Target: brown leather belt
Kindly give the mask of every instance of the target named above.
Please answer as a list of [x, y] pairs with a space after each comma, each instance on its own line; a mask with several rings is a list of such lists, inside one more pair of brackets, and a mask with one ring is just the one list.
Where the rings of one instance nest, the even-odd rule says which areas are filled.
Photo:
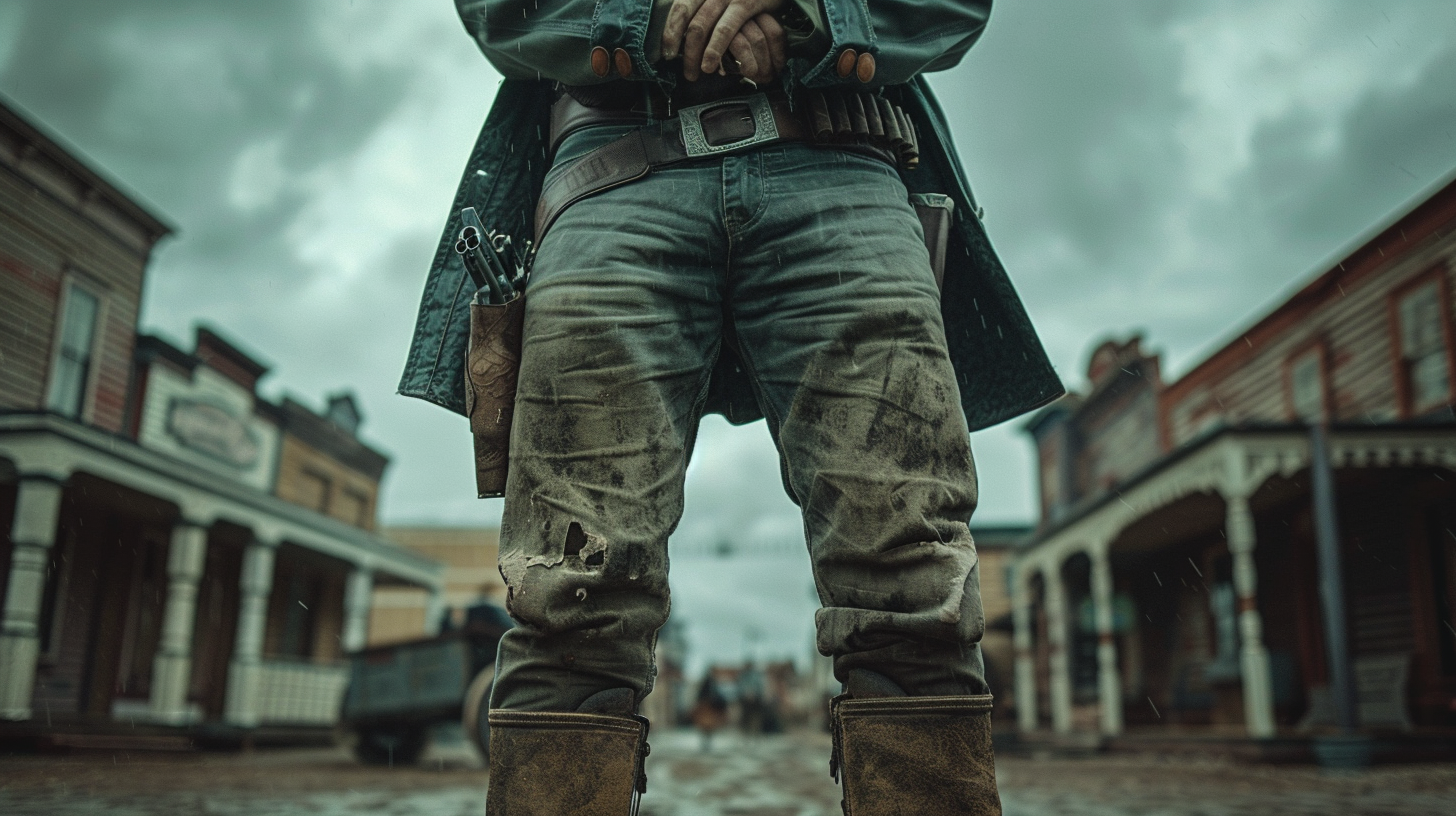
[[604, 124], [640, 124], [633, 131], [578, 158], [566, 169], [551, 176], [541, 191], [535, 215], [535, 243], [537, 247], [554, 220], [570, 205], [596, 193], [642, 178], [655, 169], [687, 161], [711, 158], [777, 142], [804, 141], [865, 153], [907, 170], [918, 163], [918, 141], [916, 129], [904, 112], [884, 98], [867, 93], [826, 94], [813, 91], [793, 110], [787, 99], [762, 93], [727, 98], [679, 109], [675, 118], [655, 121], [642, 112], [587, 107], [564, 95], [552, 111], [552, 152], [567, 135], [582, 127]]

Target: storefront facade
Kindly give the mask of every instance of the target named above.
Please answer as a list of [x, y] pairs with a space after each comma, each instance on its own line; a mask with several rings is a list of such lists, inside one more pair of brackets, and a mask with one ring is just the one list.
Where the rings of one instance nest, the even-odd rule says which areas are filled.
[[[1456, 721], [1456, 483], [1456, 184], [1449, 183], [1385, 226], [1176, 382], [1162, 383], [1157, 357], [1142, 350], [1140, 338], [1102, 344], [1091, 357], [1088, 391], [1043, 410], [1026, 427], [1037, 443], [1043, 520], [1016, 565], [1013, 588], [1016, 651], [1016, 708], [1021, 732], [1115, 737], [1132, 728], [1268, 739], [1318, 733], [1335, 722], [1330, 686], [1329, 614], [1322, 606], [1313, 482], [1317, 467], [1332, 476], [1341, 608], [1362, 729], [1398, 734], [1445, 733]], [[1314, 454], [1321, 444], [1328, 454], [1328, 471]]]
[[[442, 567], [372, 533], [378, 483], [388, 459], [357, 439], [358, 412], [350, 397], [337, 395], [320, 415], [288, 399], [275, 406], [255, 393], [265, 368], [210, 329], [200, 328], [191, 352], [135, 331], [143, 282], [152, 247], [170, 228], [16, 111], [0, 103], [0, 568], [0, 730], [36, 732], [141, 723], [169, 726], [326, 726], [335, 721], [346, 675], [342, 654], [365, 645], [372, 589], [401, 583], [439, 595]], [[285, 491], [313, 470], [330, 477], [316, 507]]]

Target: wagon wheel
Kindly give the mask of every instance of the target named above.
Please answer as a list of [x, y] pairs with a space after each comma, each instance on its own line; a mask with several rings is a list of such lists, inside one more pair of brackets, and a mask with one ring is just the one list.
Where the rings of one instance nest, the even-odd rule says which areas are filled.
[[484, 760], [489, 759], [489, 731], [487, 714], [489, 707], [489, 698], [495, 672], [494, 666], [490, 665], [480, 671], [471, 682], [465, 694], [462, 717], [462, 724], [465, 732]]

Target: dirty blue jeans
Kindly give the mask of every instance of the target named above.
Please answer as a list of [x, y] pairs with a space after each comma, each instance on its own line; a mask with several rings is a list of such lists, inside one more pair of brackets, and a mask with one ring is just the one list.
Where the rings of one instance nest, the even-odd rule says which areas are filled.
[[[499, 561], [515, 626], [500, 642], [492, 708], [569, 711], [597, 691], [629, 687], [640, 701], [653, 686], [655, 634], [669, 616], [668, 539], [682, 515], [684, 478], [715, 361], [735, 341], [778, 449], [786, 489], [801, 509], [819, 598], [817, 647], [834, 658], [836, 676], [864, 667], [886, 675], [912, 695], [987, 693], [978, 642], [984, 631], [975, 548], [966, 525], [978, 497], [969, 437], [944, 337], [938, 295], [919, 223], [895, 170], [876, 158], [797, 142], [667, 168], [575, 204], [559, 218], [539, 248], [529, 286]], [[600, 126], [573, 136], [561, 149], [557, 166], [622, 131]]]

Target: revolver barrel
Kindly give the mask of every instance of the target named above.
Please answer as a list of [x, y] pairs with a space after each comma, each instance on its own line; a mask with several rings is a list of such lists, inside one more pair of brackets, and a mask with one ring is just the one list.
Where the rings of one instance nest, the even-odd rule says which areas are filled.
[[473, 208], [464, 208], [461, 213], [462, 227], [455, 245], [456, 252], [461, 255], [463, 265], [478, 289], [488, 289], [490, 303], [503, 304], [515, 296], [516, 290], [494, 247], [481, 245], [485, 242], [486, 233]]

